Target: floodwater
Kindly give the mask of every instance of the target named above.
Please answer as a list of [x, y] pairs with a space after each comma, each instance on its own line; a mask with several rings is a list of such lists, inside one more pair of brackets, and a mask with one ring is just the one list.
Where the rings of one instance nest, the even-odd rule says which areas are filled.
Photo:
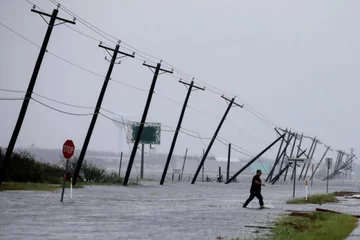
[[[7, 239], [174, 239], [215, 239], [219, 237], [227, 239], [238, 237], [255, 237], [259, 234], [264, 234], [269, 230], [250, 227], [245, 225], [271, 226], [273, 220], [290, 209], [312, 210], [318, 206], [312, 205], [302, 206], [288, 205], [284, 202], [292, 197], [292, 183], [283, 183], [275, 185], [267, 185], [262, 191], [266, 205], [273, 205], [275, 209], [245, 209], [241, 207], [249, 194], [249, 176], [237, 183], [226, 184], [213, 182], [197, 182], [193, 185], [188, 182], [167, 182], [161, 187], [157, 181], [143, 181], [141, 186], [90, 186], [83, 189], [73, 189], [73, 200], [70, 199], [69, 190], [65, 190], [64, 203], [60, 202], [61, 192], [9, 191], [0, 192], [0, 239]], [[360, 215], [360, 200], [351, 200], [345, 199], [339, 203], [322, 205], [321, 207]], [[329, 191], [342, 190], [357, 191], [356, 181], [331, 180]], [[326, 189], [326, 183], [315, 179], [313, 188], [309, 186], [309, 193], [324, 193]], [[304, 196], [305, 188], [304, 183], [298, 182], [296, 196]], [[258, 202], [255, 198], [248, 207], [258, 207]]]

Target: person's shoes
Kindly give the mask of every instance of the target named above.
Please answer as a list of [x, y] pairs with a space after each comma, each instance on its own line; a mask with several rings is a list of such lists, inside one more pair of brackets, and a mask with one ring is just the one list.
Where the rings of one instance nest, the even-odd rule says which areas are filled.
[[260, 209], [264, 209], [265, 207], [264, 206], [260, 206]]
[[245, 204], [244, 206], [243, 204], [243, 208], [246, 208]]

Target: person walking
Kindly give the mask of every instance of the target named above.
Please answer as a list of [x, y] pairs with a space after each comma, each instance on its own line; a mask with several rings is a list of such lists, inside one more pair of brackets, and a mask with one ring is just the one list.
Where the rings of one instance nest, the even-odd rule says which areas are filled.
[[249, 203], [256, 197], [259, 200], [260, 208], [264, 208], [264, 204], [262, 195], [261, 194], [261, 186], [264, 186], [265, 188], [265, 184], [262, 184], [260, 177], [262, 173], [262, 171], [261, 170], [257, 170], [256, 175], [253, 177], [250, 191], [250, 195], [248, 199], [246, 201], [243, 206], [243, 208], [246, 208]]

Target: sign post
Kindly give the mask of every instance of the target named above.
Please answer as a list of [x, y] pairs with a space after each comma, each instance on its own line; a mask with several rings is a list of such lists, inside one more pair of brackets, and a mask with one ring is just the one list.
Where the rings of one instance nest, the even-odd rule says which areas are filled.
[[62, 150], [64, 158], [67, 159], [66, 164], [66, 166], [63, 181], [62, 191], [61, 198], [61, 202], [63, 202], [63, 198], [64, 192], [65, 187], [66, 179], [68, 168], [69, 159], [73, 156], [75, 148], [74, 144], [72, 140], [66, 140], [64, 144], [63, 143], [63, 148]]

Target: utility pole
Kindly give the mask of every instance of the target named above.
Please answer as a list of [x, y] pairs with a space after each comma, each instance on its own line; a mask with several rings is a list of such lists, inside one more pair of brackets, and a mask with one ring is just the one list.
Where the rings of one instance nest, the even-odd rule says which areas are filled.
[[280, 136], [273, 142], [262, 151], [256, 156], [252, 159], [243, 167], [236, 173], [227, 181], [226, 180], [226, 184], [230, 183], [233, 180], [243, 171], [259, 158], [273, 146], [281, 139], [285, 137], [286, 133], [285, 133]]
[[[202, 182], [204, 182], [204, 165], [203, 163], [202, 170]], [[205, 151], [203, 148], [203, 157], [204, 155], [204, 151]]]
[[[297, 151], [296, 155], [298, 158], [301, 150], [302, 141], [304, 136], [303, 137], [303, 133], [300, 137], [300, 141], [298, 146], [296, 147], [298, 148]], [[295, 170], [294, 168], [292, 173], [291, 180], [292, 182], [295, 175], [293, 174], [295, 174], [294, 170]], [[284, 177], [284, 181], [286, 181], [287, 175], [287, 171], [288, 171], [287, 169]], [[306, 152], [302, 153], [305, 154], [305, 153]]]
[[185, 85], [185, 86], [189, 86], [188, 89], [188, 90], [182, 109], [176, 129], [174, 135], [169, 152], [166, 162], [163, 172], [162, 177], [160, 181], [160, 185], [163, 185], [171, 159], [175, 145], [177, 140], [178, 134], [181, 128], [181, 125], [183, 120], [184, 114], [186, 110], [188, 101], [192, 90], [194, 88], [198, 90], [205, 90], [205, 88], [202, 88], [194, 85], [194, 81], [192, 80], [190, 84], [187, 83], [180, 80], [179, 82]]
[[[288, 163], [282, 170], [281, 172], [272, 179], [271, 184], [273, 185], [279, 180], [281, 175], [292, 165], [292, 163]], [[298, 153], [297, 158], [302, 157], [300, 156], [305, 155], [306, 150], [302, 151], [299, 155]], [[297, 173], [293, 171], [294, 175], [295, 174]]]
[[[315, 143], [316, 142], [316, 138], [314, 138], [311, 145], [308, 155], [309, 158], [311, 158], [312, 151]], [[305, 164], [304, 162], [303, 167], [300, 173], [298, 180], [299, 181], [301, 180], [304, 169], [305, 171], [306, 163]]]
[[228, 106], [223, 117], [220, 122], [214, 134], [200, 163], [192, 180], [191, 184], [194, 184], [200, 171], [200, 170], [204, 163], [206, 158], [209, 153], [214, 142], [217, 136], [217, 135], [221, 128], [223, 123], [225, 120], [229, 112], [229, 111], [233, 104], [234, 104], [239, 107], [243, 108], [243, 105], [240, 105], [234, 102], [235, 101], [235, 97], [234, 97], [230, 100], [223, 95], [222, 98], [223, 98], [228, 102]]
[[290, 144], [293, 137], [293, 133], [292, 135], [291, 132], [286, 132], [284, 134], [284, 139], [287, 133], [288, 133], [288, 137], [286, 141], [285, 140], [286, 144], [283, 149], [282, 152], [278, 158], [275, 162], [275, 163], [271, 171], [268, 176], [268, 177], [269, 178], [265, 179], [271, 182], [272, 181], [271, 177], [272, 178], [273, 173], [275, 170], [276, 165], [279, 163], [280, 159], [281, 158], [285, 156], [286, 155], [287, 149], [289, 145]]
[[140, 179], [143, 179], [144, 175], [144, 143], [140, 144], [142, 145], [141, 152], [141, 164], [140, 175]]
[[[353, 169], [353, 163], [350, 168], [350, 178], [349, 176], [350, 180], [352, 179]], [[354, 148], [350, 148], [351, 153], [349, 154], [352, 156], [355, 149]]]
[[[318, 142], [319, 143], [321, 142], [318, 140], [316, 140], [313, 150], [313, 151], [310, 158], [312, 162], [313, 158]], [[304, 175], [303, 180], [305, 180], [307, 176], [308, 171], [311, 164], [311, 162], [309, 163], [308, 164], [308, 165]]]
[[[7, 169], [19, 134], [21, 129], [32, 94], [43, 59], [46, 52], [48, 43], [53, 29], [57, 25], [67, 23], [75, 24], [75, 21], [72, 21], [65, 19], [57, 17], [58, 9], [54, 9], [51, 15], [47, 13], [42, 12], [35, 10], [35, 5], [31, 11], [38, 14], [47, 22], [48, 26], [41, 48], [33, 71], [23, 102], [21, 108], [17, 121], [4, 157], [2, 165], [0, 169], [0, 187], [4, 178], [5, 172]], [[48, 23], [43, 16], [50, 17], [50, 21]], [[55, 23], [56, 20], [62, 21], [56, 25]]]
[[[118, 58], [125, 57], [130, 57], [134, 58], [135, 53], [134, 52], [131, 56], [130, 54], [119, 51], [120, 44], [120, 40], [114, 49], [104, 46], [103, 47], [101, 41], [99, 45], [99, 47], [104, 49], [109, 53], [107, 54], [111, 55], [110, 52], [113, 52], [109, 67], [106, 76], [100, 93], [98, 99], [92, 118], [91, 122], [88, 129], [83, 146], [80, 153], [74, 173], [73, 178], [73, 184], [76, 185], [80, 170], [87, 150], [88, 145], [90, 141], [92, 134], [94, 128], [100, 111], [102, 102], [105, 94], [108, 83], [110, 80], [111, 75], [113, 68], [115, 64], [120, 64], [120, 62], [116, 63], [118, 53], [124, 55]], [[105, 59], [107, 60], [106, 56]]]
[[314, 175], [321, 163], [325, 157], [327, 153], [329, 150], [332, 151], [330, 148], [330, 146], [326, 146], [326, 149], [322, 157], [316, 167], [312, 174], [312, 176], [310, 178], [311, 182], [313, 179]]
[[187, 156], [188, 148], [186, 148], [186, 150], [183, 163], [182, 168], [181, 177], [181, 181], [182, 181], [184, 169]]
[[[293, 155], [294, 150], [298, 136], [296, 133], [293, 133], [294, 139], [293, 145], [290, 153], [290, 157], [294, 156]], [[280, 173], [282, 169], [283, 164], [285, 160], [285, 156], [286, 158], [285, 154], [284, 154], [279, 170], [278, 174], [279, 173]], [[288, 170], [288, 167], [285, 171], [285, 175], [284, 180], [285, 182], [287, 174]]]
[[227, 168], [227, 172], [226, 181], [227, 181], [229, 180], [230, 168], [231, 151], [231, 143], [229, 143], [228, 148], [228, 157]]
[[121, 152], [120, 158], [119, 171], [119, 175], [118, 173], [119, 179], [121, 174], [121, 169], [123, 154], [123, 152]]
[[[283, 137], [279, 147], [277, 155], [275, 159], [275, 161], [273, 166], [265, 181], [265, 182], [269, 182], [267, 181], [271, 180], [273, 173], [280, 158], [280, 151], [281, 153], [283, 143], [286, 141]], [[277, 131], [276, 127], [275, 129], [279, 135], [280, 136], [281, 134]], [[287, 129], [284, 131], [287, 132]]]
[[[173, 73], [173, 71], [166, 70], [161, 68], [161, 60], [160, 63], [158, 63], [156, 67], [150, 65], [145, 62], [144, 61], [143, 65], [149, 68], [154, 74], [152, 82], [148, 95], [141, 121], [138, 129], [133, 147], [130, 157], [126, 173], [124, 180], [123, 185], [127, 185], [130, 175], [132, 167], [136, 154], [137, 149], [139, 144], [146, 120], [147, 115], [151, 102], [151, 101], [155, 87], [158, 76], [158, 75], [162, 74], [159, 72], [161, 71], [164, 73]], [[155, 69], [155, 73], [153, 70], [151, 69]]]
[[[314, 164], [312, 164], [312, 177], [314, 174]], [[311, 188], [313, 185], [313, 178], [311, 178]]]

